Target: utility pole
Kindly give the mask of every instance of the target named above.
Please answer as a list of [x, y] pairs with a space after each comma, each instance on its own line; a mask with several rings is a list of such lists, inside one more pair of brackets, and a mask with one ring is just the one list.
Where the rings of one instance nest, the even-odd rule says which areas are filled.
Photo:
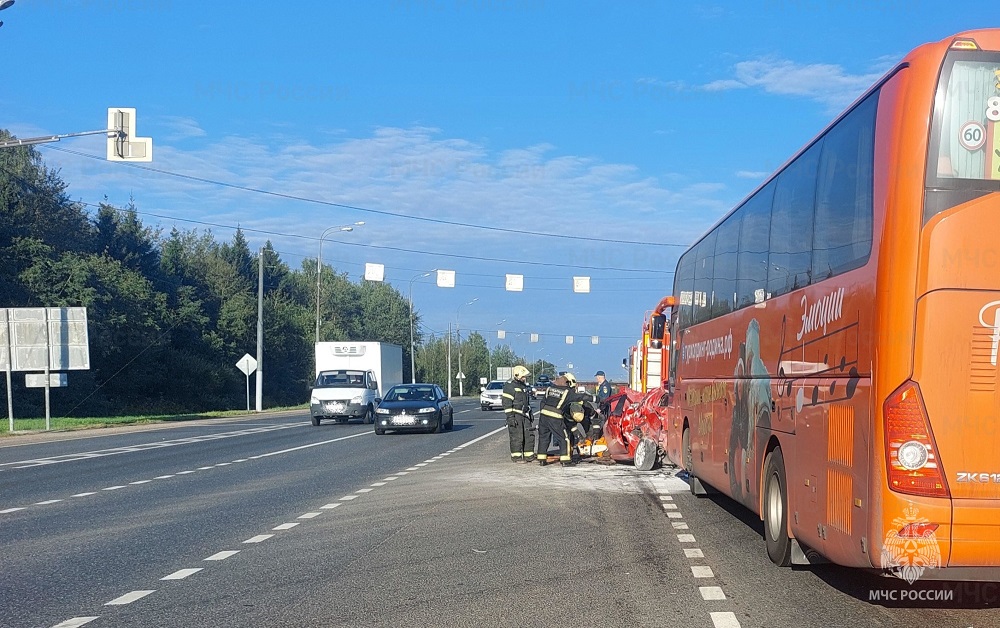
[[257, 353], [256, 357], [257, 363], [256, 377], [255, 381], [256, 385], [256, 411], [261, 413], [262, 409], [263, 335], [263, 289], [264, 267], [264, 249], [262, 246], [259, 250], [258, 304], [257, 311]]

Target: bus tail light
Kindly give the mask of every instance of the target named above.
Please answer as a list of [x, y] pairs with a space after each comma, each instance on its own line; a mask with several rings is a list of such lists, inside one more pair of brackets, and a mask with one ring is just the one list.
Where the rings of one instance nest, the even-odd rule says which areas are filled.
[[934, 497], [949, 497], [950, 495], [936, 452], [936, 447], [927, 414], [918, 385], [914, 382], [907, 382], [893, 393], [884, 404], [887, 464], [889, 485], [895, 492]]

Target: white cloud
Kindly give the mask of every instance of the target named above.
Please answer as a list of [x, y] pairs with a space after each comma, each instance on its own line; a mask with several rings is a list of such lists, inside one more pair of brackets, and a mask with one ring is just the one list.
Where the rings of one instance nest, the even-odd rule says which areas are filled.
[[197, 137], [205, 136], [206, 132], [201, 128], [195, 120], [189, 117], [171, 116], [161, 116], [155, 121], [160, 125], [166, 128], [168, 132], [161, 138], [170, 141], [174, 141]]
[[[705, 84], [700, 88], [709, 91], [721, 91], [737, 89], [756, 88], [772, 94], [804, 97], [821, 103], [831, 109], [840, 109], [849, 104], [882, 75], [881, 71], [862, 74], [849, 74], [843, 67], [833, 64], [802, 64], [772, 57], [738, 62], [733, 69], [734, 76]], [[886, 60], [882, 59], [878, 64], [884, 66]]]
[[738, 178], [762, 180], [766, 177], [772, 173], [764, 171], [751, 171], [741, 170], [734, 173]]

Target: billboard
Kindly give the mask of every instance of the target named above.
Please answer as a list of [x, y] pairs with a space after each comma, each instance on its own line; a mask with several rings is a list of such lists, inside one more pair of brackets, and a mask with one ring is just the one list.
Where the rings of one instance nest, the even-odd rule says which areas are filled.
[[48, 370], [53, 371], [88, 370], [90, 366], [86, 308], [80, 307], [61, 308], [50, 307], [46, 308], [0, 308], [0, 370], [38, 372]]

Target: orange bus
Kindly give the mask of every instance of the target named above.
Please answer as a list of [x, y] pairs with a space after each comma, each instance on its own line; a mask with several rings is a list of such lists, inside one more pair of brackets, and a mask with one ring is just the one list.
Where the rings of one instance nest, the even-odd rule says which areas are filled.
[[1000, 573], [1000, 378], [997, 371], [1000, 333], [1000, 29], [972, 31], [915, 49], [682, 255], [676, 267], [667, 389], [672, 411], [667, 453], [691, 473], [693, 490], [714, 488], [762, 516], [767, 554], [778, 566], [824, 559], [842, 565], [886, 570], [906, 578], [996, 579]]

